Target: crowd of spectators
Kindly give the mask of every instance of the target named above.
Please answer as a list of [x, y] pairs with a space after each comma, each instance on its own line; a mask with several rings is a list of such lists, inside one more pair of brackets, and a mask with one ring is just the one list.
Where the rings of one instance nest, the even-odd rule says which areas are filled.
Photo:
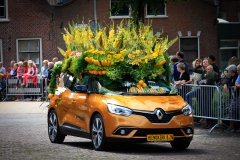
[[[17, 83], [13, 85], [16, 90], [25, 87], [25, 88], [29, 87], [29, 79], [31, 79], [33, 84], [36, 86], [38, 76], [41, 80], [42, 78], [43, 89], [46, 89], [45, 84], [49, 85], [48, 84], [51, 78], [51, 73], [55, 63], [59, 63], [58, 58], [54, 57], [52, 61], [53, 62], [51, 62], [47, 60], [43, 60], [42, 64], [42, 68], [39, 72], [36, 65], [33, 60], [15, 62], [14, 60], [11, 61], [9, 65], [10, 65], [7, 69], [3, 66], [3, 62], [0, 62], [0, 95], [2, 99], [4, 92], [3, 91], [6, 87], [6, 80], [9, 79], [17, 79]], [[9, 100], [14, 100], [18, 101], [20, 100], [24, 100], [28, 101], [36, 99], [36, 96], [27, 95], [23, 97], [22, 97], [18, 95], [14, 96], [8, 96]]]
[[[192, 74], [190, 74], [188, 69], [189, 65], [184, 58], [184, 52], [179, 51], [174, 55], [170, 56], [170, 63], [172, 74], [170, 78], [172, 79], [172, 83], [177, 87], [181, 85], [190, 84], [194, 84], [194, 87], [192, 87], [191, 91], [186, 93], [186, 95], [183, 95], [187, 102], [192, 106], [192, 98], [196, 98], [198, 105], [201, 109], [201, 115], [204, 117], [212, 117], [212, 110], [211, 106], [214, 98], [213, 95], [212, 88], [206, 86], [203, 90], [201, 87], [197, 87], [200, 85], [223, 86], [223, 90], [229, 92], [229, 96], [235, 98], [229, 98], [231, 99], [227, 106], [228, 110], [228, 114], [233, 116], [227, 118], [235, 119], [240, 117], [240, 113], [237, 111], [240, 111], [239, 106], [240, 108], [240, 97], [239, 93], [240, 83], [240, 64], [236, 66], [232, 64], [227, 69], [227, 74], [230, 75], [228, 80], [225, 82], [223, 78], [221, 80], [220, 71], [215, 61], [216, 58], [212, 55], [203, 59], [197, 59], [192, 62]], [[213, 127], [214, 121], [210, 118], [202, 119], [197, 122], [206, 124], [202, 127], [205, 129], [209, 129]], [[229, 128], [224, 131], [227, 132], [235, 132], [235, 131], [240, 133], [240, 128], [236, 130], [234, 128], [235, 121], [230, 121]], [[232, 89], [230, 89], [230, 87], [234, 87], [234, 94]]]

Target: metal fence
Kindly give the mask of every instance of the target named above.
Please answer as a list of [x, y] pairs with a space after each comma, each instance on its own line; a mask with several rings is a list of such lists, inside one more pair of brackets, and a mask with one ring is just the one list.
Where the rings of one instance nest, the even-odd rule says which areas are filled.
[[191, 105], [194, 111], [194, 117], [217, 120], [217, 124], [212, 127], [210, 131], [210, 132], [217, 127], [227, 128], [227, 125], [221, 122], [224, 120], [229, 121], [240, 121], [240, 90], [234, 91], [234, 87], [228, 89], [227, 91], [223, 90], [223, 87], [216, 86], [210, 85], [194, 85], [189, 84], [185, 85], [182, 85], [178, 86], [178, 94], [182, 96], [184, 99], [186, 101]]
[[37, 97], [37, 101], [41, 100], [42, 98], [46, 96], [44, 90], [45, 90], [44, 85], [45, 87], [44, 83], [45, 81], [38, 75], [36, 78], [36, 82], [33, 83], [33, 79], [28, 79], [28, 84], [22, 85], [22, 79], [12, 78], [6, 80], [6, 98], [3, 100], [9, 99], [9, 97], [16, 96], [20, 97], [20, 99], [24, 99], [24, 97], [29, 96], [33, 96]]

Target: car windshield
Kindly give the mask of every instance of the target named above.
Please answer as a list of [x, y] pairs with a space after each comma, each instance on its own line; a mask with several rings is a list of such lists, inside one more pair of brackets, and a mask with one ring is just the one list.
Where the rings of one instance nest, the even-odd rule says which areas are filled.
[[109, 94], [113, 95], [118, 94], [129, 94], [140, 95], [159, 94], [164, 94], [169, 93], [170, 89], [170, 88], [164, 80], [161, 80], [157, 82], [153, 81], [149, 81], [147, 82], [147, 86], [143, 87], [136, 83], [127, 81], [123, 82], [121, 82], [115, 81], [109, 84], [107, 84], [100, 80], [97, 80], [97, 81], [99, 88], [99, 93], [104, 94]]
[[98, 93], [102, 94], [113, 95], [151, 95], [168, 94], [170, 91], [170, 94], [175, 94], [177, 93], [173, 92], [173, 88], [169, 86], [168, 85], [165, 80], [161, 79], [157, 81], [153, 81], [141, 82], [140, 81], [137, 83], [129, 81], [119, 82], [121, 81], [113, 81], [107, 82], [102, 80], [98, 78], [87, 75], [84, 75], [81, 81], [72, 75], [66, 73], [63, 77], [63, 83], [65, 87], [71, 89], [69, 90], [75, 91], [76, 87], [74, 86], [79, 85], [85, 85], [87, 88], [88, 92]]

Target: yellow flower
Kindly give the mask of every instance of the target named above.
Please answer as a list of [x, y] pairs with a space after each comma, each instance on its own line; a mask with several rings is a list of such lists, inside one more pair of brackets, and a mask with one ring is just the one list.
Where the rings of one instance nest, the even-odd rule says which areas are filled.
[[130, 54], [129, 53], [128, 58], [132, 59], [136, 57], [132, 54]]
[[107, 58], [109, 59], [107, 60], [111, 60], [112, 56], [108, 54]]
[[93, 52], [92, 50], [92, 53], [97, 54], [98, 52], [98, 50], [94, 50]]
[[105, 53], [106, 52], [102, 51], [97, 52], [102, 55], [105, 54]]
[[155, 59], [158, 55], [158, 54], [159, 53], [155, 52], [152, 54]]
[[67, 57], [71, 52], [71, 50], [67, 50], [64, 55], [64, 57]]
[[112, 39], [114, 36], [114, 29], [111, 29], [109, 33], [109, 39]]
[[90, 28], [88, 28], [88, 33], [91, 39], [92, 37], [93, 39], [93, 34]]
[[136, 52], [135, 52], [137, 55], [140, 54], [141, 51], [140, 50], [136, 50]]
[[112, 52], [114, 51], [110, 52], [112, 54], [116, 54], [116, 52]]
[[114, 54], [114, 56], [113, 54], [114, 58], [119, 59], [120, 58], [120, 54]]
[[120, 50], [120, 54], [122, 54], [122, 55], [126, 53], [128, 51], [125, 49], [121, 51]]
[[122, 55], [120, 58], [120, 61], [124, 61], [124, 57]]

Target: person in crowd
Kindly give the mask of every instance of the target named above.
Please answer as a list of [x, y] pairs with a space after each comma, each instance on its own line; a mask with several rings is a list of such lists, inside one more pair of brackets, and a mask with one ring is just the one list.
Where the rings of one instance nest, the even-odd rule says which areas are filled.
[[213, 70], [213, 66], [211, 65], [210, 64], [207, 68], [207, 71], [205, 75], [204, 73], [205, 80], [201, 82], [200, 83], [208, 85], [216, 85], [216, 81], [218, 80], [218, 73], [217, 73]]
[[52, 62], [48, 62], [48, 70], [47, 71], [48, 73], [46, 79], [47, 77], [47, 86], [49, 84], [51, 77], [52, 70], [54, 66], [54, 63]]
[[226, 84], [229, 80], [231, 77], [231, 75], [228, 71], [230, 66], [231, 67], [236, 67], [236, 65], [234, 64], [230, 64], [232, 65], [227, 66], [221, 74], [220, 79], [220, 86], [224, 86], [224, 84]]
[[1, 91], [6, 88], [6, 81], [4, 77], [4, 74], [0, 73], [0, 91]]
[[4, 93], [3, 92], [6, 87], [6, 81], [4, 77], [4, 74], [0, 73], [0, 98], [2, 101], [4, 97], [3, 96]]
[[[195, 84], [193, 85], [198, 85], [198, 84], [202, 79], [202, 73], [198, 73], [195, 71], [203, 71], [202, 62], [202, 60], [201, 59], [197, 59], [193, 61], [193, 75], [191, 81], [190, 79], [190, 83]], [[192, 98], [196, 96], [198, 94], [198, 90], [196, 90], [200, 88], [196, 87], [193, 87], [191, 91], [186, 94], [186, 100], [188, 103], [188, 104], [192, 106]]]
[[[201, 72], [203, 71], [202, 64], [202, 60], [200, 59], [195, 59], [192, 64], [193, 66], [193, 70], [192, 79], [191, 77], [190, 82], [187, 83], [189, 83], [197, 85], [201, 80], [202, 78], [202, 74]], [[198, 71], [200, 72], [195, 72]]]
[[[19, 84], [20, 83], [22, 82], [22, 78], [24, 71], [23, 62], [21, 61], [18, 62], [17, 74], [17, 78], [16, 89], [18, 89], [20, 87]], [[21, 96], [20, 95], [16, 95], [16, 101], [20, 101], [21, 100]]]
[[171, 71], [172, 73], [171, 78], [173, 82], [178, 81], [180, 74], [181, 73], [177, 70], [178, 58], [176, 56], [172, 56], [170, 60], [171, 62]]
[[46, 60], [43, 60], [43, 65], [41, 69], [41, 76], [42, 78], [46, 78], [47, 76], [47, 75], [48, 71], [47, 73], [48, 67], [48, 62], [50, 61]]
[[[202, 62], [202, 65], [196, 66], [195, 67], [193, 70], [194, 73], [199, 73], [203, 76], [201, 76], [201, 80], [202, 80], [206, 79], [205, 78], [204, 76], [207, 72], [207, 68], [209, 65], [208, 58], [204, 58]], [[203, 107], [204, 103], [202, 99], [199, 99], [201, 97], [197, 97], [198, 99], [198, 102], [201, 110], [202, 109], [204, 108], [204, 105]], [[201, 123], [205, 121], [206, 120], [202, 118], [199, 122], [198, 120], [198, 123]], [[204, 115], [205, 111], [203, 110], [200, 111], [201, 115]], [[196, 83], [199, 84], [200, 84], [201, 81], [199, 82]], [[200, 93], [197, 94], [201, 95], [201, 91]]]
[[58, 63], [58, 58], [56, 57], [54, 57], [52, 62], [54, 63], [54, 66], [57, 61]]
[[7, 70], [7, 78], [10, 78], [10, 73], [14, 68], [13, 67], [15, 63], [15, 61], [13, 59], [10, 63], [10, 65], [8, 69]]
[[28, 61], [28, 72], [27, 73], [23, 75], [23, 81], [22, 86], [26, 85], [27, 88], [28, 86], [28, 80], [29, 78], [33, 78], [35, 74], [34, 67], [34, 65], [32, 61]]
[[177, 58], [178, 58], [179, 62], [181, 62], [185, 64], [185, 72], [189, 72], [188, 65], [187, 61], [184, 59], [184, 53], [180, 51], [179, 50], [176, 54]]
[[17, 75], [18, 63], [14, 63], [13, 67], [10, 72], [9, 77], [10, 78], [17, 78]]
[[[228, 67], [228, 74], [232, 75], [231, 76], [229, 80], [223, 85], [223, 88], [224, 90], [229, 92], [230, 98], [230, 106], [228, 106], [229, 115], [231, 119], [234, 118], [236, 118], [233, 111], [236, 107], [235, 105], [237, 104], [235, 102], [236, 98], [235, 100], [236, 93], [235, 95], [233, 89], [229, 88], [235, 86], [235, 82], [236, 82], [238, 76], [237, 71], [236, 73], [237, 67], [234, 65], [232, 65]], [[224, 130], [226, 132], [232, 132], [236, 131], [234, 129], [234, 121], [230, 121], [230, 124], [228, 129]]]
[[[240, 109], [239, 110], [240, 104], [240, 63], [237, 67], [237, 71], [238, 75], [237, 80], [236, 79], [234, 90], [236, 93], [237, 94], [235, 98], [236, 98], [236, 105], [234, 105], [238, 108], [236, 108], [239, 112]], [[240, 133], [240, 128], [239, 128], [235, 131], [238, 133]], [[237, 113], [239, 114], [240, 114], [240, 113]]]
[[24, 72], [24, 69], [23, 62], [21, 61], [18, 62], [17, 76], [18, 79], [21, 79]]
[[47, 78], [48, 74], [48, 65], [49, 61], [47, 60], [43, 60], [43, 65], [41, 69], [41, 77], [43, 80], [43, 88], [45, 88], [45, 83], [46, 83], [45, 79]]
[[6, 77], [6, 70], [3, 66], [3, 64], [4, 63], [0, 62], [0, 74], [1, 72], [4, 76], [5, 79]]
[[178, 72], [180, 72], [179, 78], [178, 81], [175, 81], [175, 86], [187, 84], [185, 83], [187, 82], [190, 80], [190, 76], [188, 72], [185, 71], [185, 67], [186, 67], [184, 63], [181, 62], [177, 64], [177, 68]]
[[27, 73], [28, 71], [28, 61], [23, 61], [23, 75]]
[[211, 65], [212, 65], [214, 71], [218, 74], [218, 78], [216, 82], [217, 83], [219, 83], [220, 79], [220, 74], [219, 69], [216, 63], [215, 62], [216, 59], [215, 56], [211, 55], [208, 57], [209, 63]]
[[[214, 89], [213, 87], [205, 87], [202, 91], [201, 93], [203, 98], [203, 100], [201, 100], [201, 107], [203, 110], [203, 116], [211, 117], [212, 115], [212, 103], [213, 99]], [[200, 84], [205, 85], [216, 85], [216, 81], [218, 78], [217, 74], [213, 69], [212, 65], [208, 65], [206, 70], [207, 70], [206, 74], [204, 74], [204, 76], [205, 80], [201, 81]], [[213, 120], [209, 118], [209, 119], [206, 120], [206, 124], [202, 127], [209, 130], [213, 125]]]

